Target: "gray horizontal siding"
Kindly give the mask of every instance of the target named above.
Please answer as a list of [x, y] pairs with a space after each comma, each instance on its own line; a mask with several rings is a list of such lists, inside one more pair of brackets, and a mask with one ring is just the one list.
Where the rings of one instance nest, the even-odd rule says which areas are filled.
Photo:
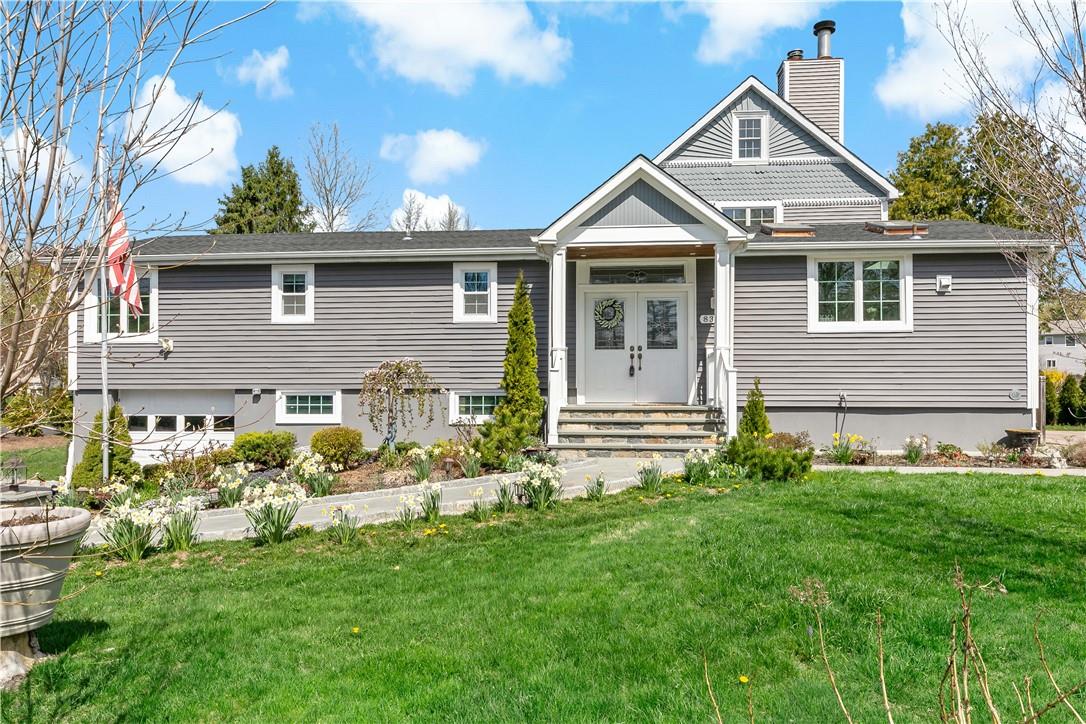
[[590, 216], [581, 226], [588, 227], [672, 225], [677, 224], [694, 224], [699, 223], [697, 219], [661, 192], [644, 181], [638, 180]]
[[840, 140], [841, 132], [840, 112], [842, 103], [841, 92], [841, 74], [843, 70], [843, 60], [835, 58], [828, 59], [808, 59], [796, 61], [788, 61], [788, 102], [835, 139]]
[[[847, 392], [850, 407], [1024, 408], [1027, 383], [1026, 315], [1021, 306], [1025, 293], [1024, 281], [1000, 254], [920, 255], [914, 256], [914, 331], [910, 333], [807, 334], [806, 261], [804, 257], [738, 257], [736, 265], [735, 318], [735, 354], [742, 403], [755, 375], [760, 377], [769, 406], [836, 406], [839, 392]], [[946, 295], [935, 294], [935, 274], [952, 274], [954, 291]], [[1008, 395], [1012, 389], [1022, 390], [1022, 401], [1012, 401]]]
[[687, 159], [732, 158], [732, 136], [731, 114], [736, 111], [769, 111], [769, 150], [771, 158], [802, 156], [833, 156], [832, 152], [820, 143], [809, 133], [775, 109], [758, 93], [748, 91], [720, 113], [703, 129], [666, 160]]
[[831, 206], [792, 207], [785, 206], [783, 212], [784, 222], [800, 222], [812, 224], [839, 223], [854, 221], [859, 222], [882, 220], [882, 208], [878, 205], [861, 205]]
[[[385, 264], [318, 264], [315, 268], [315, 323], [284, 326], [270, 323], [270, 265], [194, 266], [159, 270], [159, 335], [174, 340], [174, 351], [164, 360], [158, 353], [158, 345], [115, 344], [111, 346], [110, 383], [115, 388], [233, 388], [326, 385], [337, 388], [357, 387], [362, 373], [391, 358], [418, 358], [439, 384], [455, 389], [495, 388], [500, 381], [505, 350], [507, 317], [517, 273], [522, 268], [532, 288], [541, 375], [545, 380], [548, 273], [544, 260], [498, 262], [498, 324], [453, 324], [452, 262]], [[80, 344], [78, 366], [80, 389], [99, 388], [98, 345]]]

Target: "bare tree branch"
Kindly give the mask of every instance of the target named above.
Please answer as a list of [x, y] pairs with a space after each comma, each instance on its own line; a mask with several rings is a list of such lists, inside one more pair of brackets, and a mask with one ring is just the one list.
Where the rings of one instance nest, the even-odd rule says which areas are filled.
[[355, 158], [346, 142], [342, 141], [338, 125], [334, 123], [327, 129], [318, 124], [311, 126], [309, 142], [310, 151], [305, 161], [305, 169], [311, 192], [308, 201], [313, 210], [317, 231], [360, 231], [375, 228], [382, 213], [378, 203], [372, 201], [365, 209], [358, 208], [371, 194], [369, 188], [372, 178], [372, 166]]

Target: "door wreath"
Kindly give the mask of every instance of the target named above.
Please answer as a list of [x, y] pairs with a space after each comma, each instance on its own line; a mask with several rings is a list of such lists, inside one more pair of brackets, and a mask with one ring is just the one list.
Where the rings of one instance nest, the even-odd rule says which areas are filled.
[[594, 312], [594, 318], [598, 326], [604, 329], [613, 329], [623, 322], [623, 306], [621, 301], [617, 299], [611, 298], [598, 300], [595, 305]]

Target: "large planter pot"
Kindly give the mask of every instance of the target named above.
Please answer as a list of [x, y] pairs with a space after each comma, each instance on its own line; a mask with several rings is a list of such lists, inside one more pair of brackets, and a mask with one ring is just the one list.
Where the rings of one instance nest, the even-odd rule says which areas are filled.
[[47, 624], [52, 618], [73, 553], [89, 527], [91, 516], [86, 509], [71, 507], [59, 507], [48, 512], [48, 522], [8, 526], [4, 522], [37, 514], [44, 515], [42, 507], [16, 507], [0, 510], [0, 606], [3, 610], [0, 619], [0, 639], [33, 631]]

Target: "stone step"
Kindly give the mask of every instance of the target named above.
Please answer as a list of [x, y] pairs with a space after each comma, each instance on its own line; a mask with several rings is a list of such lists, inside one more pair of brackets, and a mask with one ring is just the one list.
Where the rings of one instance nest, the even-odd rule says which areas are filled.
[[617, 443], [595, 443], [589, 444], [561, 442], [550, 445], [550, 449], [562, 460], [566, 461], [590, 457], [628, 457], [649, 458], [655, 455], [666, 457], [683, 457], [690, 449], [712, 449], [714, 445], [701, 443], [693, 444], [689, 443], [679, 444], [670, 443], [662, 444], [652, 444], [644, 443], [632, 444], [627, 442]]
[[698, 444], [714, 444], [716, 441], [714, 433], [701, 430], [663, 431], [651, 431], [640, 429], [598, 430], [572, 431], [559, 429], [559, 442], [589, 445], [603, 443], [617, 443], [630, 445], [657, 444], [691, 445]]
[[685, 418], [711, 419], [715, 414], [708, 406], [676, 405], [627, 405], [605, 404], [588, 404], [584, 405], [565, 405], [560, 412], [560, 417], [568, 419], [577, 418], [590, 418], [595, 419], [608, 418], [641, 419], [649, 420], [654, 419]]
[[711, 433], [724, 430], [722, 423], [702, 416], [680, 416], [663, 418], [621, 417], [576, 417], [560, 416], [558, 421], [559, 431], [611, 430], [630, 429], [640, 429], [657, 432], [695, 430]]

